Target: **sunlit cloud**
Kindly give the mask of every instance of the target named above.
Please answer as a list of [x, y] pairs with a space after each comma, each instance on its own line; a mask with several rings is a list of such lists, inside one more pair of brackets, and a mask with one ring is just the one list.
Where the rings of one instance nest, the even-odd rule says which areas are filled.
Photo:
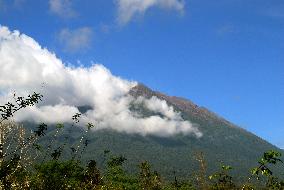
[[184, 9], [185, 4], [183, 0], [118, 0], [116, 1], [117, 5], [117, 12], [118, 10], [117, 17], [117, 21], [120, 25], [124, 25], [131, 21], [135, 16], [145, 14], [146, 11], [153, 7], [163, 8], [164, 9], [173, 10], [177, 11], [181, 13], [185, 10]]
[[[163, 100], [153, 97], [149, 99], [141, 97], [135, 98], [129, 94], [130, 90], [137, 85], [137, 82], [126, 80], [114, 75], [106, 68], [100, 64], [95, 64], [90, 67], [77, 67], [67, 66], [53, 53], [42, 47], [33, 39], [17, 31], [12, 32], [6, 27], [0, 27], [0, 66], [1, 70], [0, 81], [0, 104], [4, 104], [14, 91], [19, 95], [25, 95], [30, 94], [35, 91], [43, 95], [43, 102], [37, 106], [31, 107], [17, 113], [14, 119], [17, 121], [25, 121], [53, 123], [72, 123], [72, 116], [79, 111], [79, 107], [88, 105], [90, 109], [83, 113], [80, 119], [82, 124], [90, 122], [95, 125], [97, 130], [104, 129], [111, 129], [120, 132], [144, 135], [153, 135], [165, 137], [178, 134], [192, 134], [198, 137], [203, 136], [197, 127], [188, 121], [183, 120], [179, 112], [176, 111]], [[139, 106], [140, 104], [150, 111], [157, 114], [146, 117], [132, 110], [130, 106]]]

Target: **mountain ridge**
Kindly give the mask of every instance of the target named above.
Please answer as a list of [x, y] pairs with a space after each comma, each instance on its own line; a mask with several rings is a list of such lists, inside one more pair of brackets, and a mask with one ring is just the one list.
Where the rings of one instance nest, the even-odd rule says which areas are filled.
[[206, 108], [207, 107], [200, 106], [196, 104], [192, 101], [188, 99], [181, 97], [168, 95], [151, 89], [145, 85], [139, 82], [136, 86], [131, 89], [129, 93], [133, 96], [135, 97], [142, 96], [148, 98], [152, 98], [150, 97], [155, 96], [160, 99], [164, 100], [171, 106], [177, 107], [180, 109], [176, 111], [186, 112], [191, 115], [195, 115], [200, 118], [198, 119], [203, 119], [210, 122], [210, 119], [217, 120], [218, 120], [226, 125], [230, 127], [236, 128], [252, 135], [256, 136], [260, 139], [276, 147], [278, 148], [276, 149], [284, 150], [269, 142], [264, 139], [245, 129], [227, 120], [223, 117], [216, 113]]
[[129, 93], [133, 96], [137, 98], [138, 96], [142, 96], [148, 98], [152, 98], [150, 97], [155, 96], [160, 99], [164, 100], [169, 104], [172, 106], [177, 106], [180, 110], [185, 111], [191, 112], [191, 114], [201, 116], [201, 119], [208, 119], [205, 117], [207, 117], [220, 120], [226, 124], [232, 127], [235, 127], [246, 131], [246, 130], [234, 124], [227, 120], [223, 117], [216, 113], [206, 108], [207, 107], [200, 106], [196, 104], [192, 101], [188, 99], [181, 97], [177, 96], [173, 96], [167, 95], [158, 91], [154, 91], [145, 85], [141, 83], [137, 83], [139, 84], [137, 85], [131, 89]]
[[[168, 95], [152, 90], [144, 85], [138, 84], [128, 92], [134, 99], [140, 96], [149, 99], [154, 96], [165, 101], [168, 105], [173, 107], [175, 111], [180, 113], [181, 117], [185, 120], [189, 121], [199, 129], [203, 135], [199, 138], [193, 135], [178, 134], [168, 137], [161, 137], [153, 135], [147, 135], [133, 134], [111, 130], [95, 130], [88, 136], [89, 144], [82, 159], [86, 161], [95, 159], [102, 168], [105, 161], [102, 155], [105, 150], [109, 150], [115, 155], [122, 155], [127, 158], [126, 168], [133, 173], [138, 172], [137, 165], [141, 162], [146, 160], [150, 162], [154, 169], [161, 173], [167, 180], [171, 180], [172, 175], [174, 170], [179, 178], [188, 179], [197, 172], [199, 167], [195, 156], [202, 152], [207, 163], [207, 174], [211, 174], [220, 169], [220, 165], [231, 165], [234, 169], [231, 174], [236, 176], [239, 181], [244, 181], [250, 175], [249, 170], [258, 165], [257, 160], [268, 150], [275, 150], [284, 153], [284, 151], [246, 130], [233, 124], [220, 116], [183, 98]], [[77, 128], [64, 128], [64, 132], [59, 139], [63, 139], [67, 137], [71, 139], [71, 143], [80, 138], [82, 132]], [[153, 112], [149, 112], [142, 106], [135, 108], [138, 113], [147, 117]], [[283, 170], [276, 168], [276, 172], [280, 175]], [[47, 134], [47, 138], [52, 132]], [[58, 140], [58, 144], [63, 143]]]

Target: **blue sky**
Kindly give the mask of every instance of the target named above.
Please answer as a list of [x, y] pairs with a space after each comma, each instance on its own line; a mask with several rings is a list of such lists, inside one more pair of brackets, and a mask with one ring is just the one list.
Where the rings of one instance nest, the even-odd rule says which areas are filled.
[[252, 132], [278, 146], [284, 148], [284, 10], [284, 0], [278, 0], [189, 0], [185, 1], [173, 0], [153, 0], [152, 4], [145, 0], [43, 0], [0, 0], [0, 24], [29, 35], [43, 46], [53, 52], [66, 63], [89, 66], [93, 63], [101, 63], [109, 69], [116, 75], [141, 82], [154, 89], [168, 94], [184, 97], [215, 112], [236, 124]]

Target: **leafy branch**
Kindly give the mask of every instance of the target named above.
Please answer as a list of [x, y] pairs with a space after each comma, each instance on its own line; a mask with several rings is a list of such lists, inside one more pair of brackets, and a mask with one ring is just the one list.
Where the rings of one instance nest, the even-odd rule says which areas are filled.
[[33, 106], [39, 102], [40, 101], [42, 101], [42, 97], [44, 97], [40, 94], [35, 92], [31, 95], [27, 95], [29, 96], [27, 98], [20, 96], [17, 97], [15, 93], [14, 92], [13, 98], [14, 96], [15, 103], [8, 102], [4, 105], [1, 105], [0, 108], [0, 116], [1, 114], [0, 124], [4, 121], [10, 119], [8, 118], [13, 117], [14, 113], [18, 111], [23, 108], [25, 108], [29, 106]]

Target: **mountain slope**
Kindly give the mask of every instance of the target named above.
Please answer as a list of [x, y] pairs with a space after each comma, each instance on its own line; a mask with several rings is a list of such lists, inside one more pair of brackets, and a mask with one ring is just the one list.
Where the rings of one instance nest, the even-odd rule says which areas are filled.
[[173, 96], [168, 96], [161, 93], [153, 91], [145, 86], [140, 84], [133, 88], [130, 93], [135, 97], [142, 96], [149, 98], [155, 96], [166, 101], [169, 105], [173, 106], [176, 111], [180, 111], [183, 118], [197, 124], [203, 135], [203, 137], [196, 139], [188, 137], [176, 137], [173, 139], [179, 139], [179, 141], [184, 143], [188, 147], [190, 146], [191, 152], [196, 152], [200, 151], [204, 153], [208, 161], [210, 161], [209, 170], [214, 170], [219, 161], [223, 161], [225, 164], [229, 164], [237, 168], [243, 172], [254, 165], [263, 152], [272, 149], [280, 151], [281, 150], [262, 139], [247, 131], [233, 124], [205, 108], [198, 106], [186, 99]]
[[[249, 175], [249, 170], [253, 167], [257, 165], [257, 161], [264, 152], [272, 149], [280, 151], [281, 150], [251, 133], [233, 124], [203, 107], [200, 107], [185, 99], [172, 96], [165, 95], [159, 92], [155, 92], [143, 85], [139, 84], [128, 92], [135, 98], [142, 96], [149, 99], [153, 96], [166, 101], [168, 105], [172, 106], [174, 110], [180, 112], [183, 119], [188, 120], [195, 124], [204, 135], [199, 138], [192, 135], [178, 135], [171, 137], [144, 136], [131, 134], [121, 133], [109, 130], [101, 130], [93, 132], [87, 137], [90, 141], [82, 160], [96, 159], [102, 167], [104, 160], [103, 154], [104, 150], [109, 150], [114, 154], [123, 154], [128, 160], [126, 165], [129, 170], [136, 172], [138, 163], [147, 159], [152, 164], [154, 168], [167, 178], [170, 179], [174, 170], [180, 178], [187, 178], [195, 174], [199, 167], [196, 159], [196, 155], [202, 152], [207, 163], [208, 174], [218, 170], [221, 164], [231, 165], [234, 169], [233, 174], [243, 180]], [[80, 129], [71, 127], [65, 130], [62, 136], [67, 136], [71, 139], [70, 144], [80, 138], [81, 134]], [[140, 114], [151, 114], [141, 107], [140, 110]], [[89, 108], [85, 107], [85, 111]]]

